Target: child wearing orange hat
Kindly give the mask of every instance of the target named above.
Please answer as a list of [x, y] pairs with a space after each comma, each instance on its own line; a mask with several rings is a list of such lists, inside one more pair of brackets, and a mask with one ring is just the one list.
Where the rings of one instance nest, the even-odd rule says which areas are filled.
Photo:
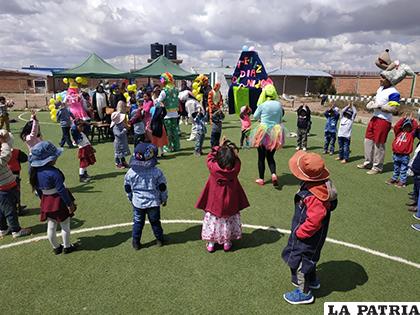
[[299, 192], [295, 196], [295, 212], [292, 222], [291, 233], [287, 245], [283, 251], [282, 256], [283, 260], [287, 263], [291, 270], [292, 278], [292, 284], [299, 287], [293, 291], [285, 293], [283, 296], [286, 301], [291, 304], [308, 304], [314, 302], [314, 297], [311, 292], [311, 289], [320, 289], [320, 283], [316, 276], [316, 264], [319, 260], [321, 251], [327, 235], [331, 212], [337, 207], [337, 193], [335, 187], [329, 179], [329, 172], [325, 165], [321, 156], [315, 153], [309, 153], [302, 151], [297, 151], [289, 161], [289, 167], [293, 175], [302, 181]]

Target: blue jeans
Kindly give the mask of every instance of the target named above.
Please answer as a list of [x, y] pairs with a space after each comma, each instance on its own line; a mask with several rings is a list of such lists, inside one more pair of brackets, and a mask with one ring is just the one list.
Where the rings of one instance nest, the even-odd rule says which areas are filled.
[[327, 152], [334, 153], [335, 148], [336, 134], [336, 133], [325, 131], [324, 138], [324, 152]]
[[393, 156], [394, 170], [392, 178], [394, 180], [398, 180], [398, 178], [400, 182], [405, 184], [407, 181], [407, 175], [409, 160], [410, 159], [409, 155], [403, 154], [398, 154], [394, 153]]
[[73, 147], [73, 146], [70, 135], [70, 127], [61, 127], [62, 129], [62, 137], [60, 142], [60, 146], [63, 147], [65, 143], [67, 143], [69, 147]]
[[350, 138], [342, 137], [338, 137], [339, 153], [339, 158], [342, 160], [346, 160], [346, 162], [349, 158], [350, 150], [350, 146], [351, 140]]
[[202, 131], [198, 131], [196, 137], [195, 148], [195, 152], [198, 153], [202, 153], [202, 148], [205, 136], [204, 132]]
[[9, 226], [12, 232], [18, 232], [22, 229], [19, 224], [17, 211], [16, 209], [17, 199], [18, 190], [15, 188], [8, 191], [0, 191], [0, 230], [7, 230]]
[[218, 146], [220, 145], [220, 141], [222, 129], [222, 123], [217, 123], [213, 122], [212, 127], [210, 142], [211, 143], [211, 147]]
[[146, 213], [154, 234], [157, 240], [163, 240], [163, 231], [160, 220], [160, 207], [154, 207], [143, 209], [137, 208], [133, 206], [133, 229], [132, 234], [133, 240], [136, 240], [140, 241], [142, 235], [142, 231], [145, 224]]

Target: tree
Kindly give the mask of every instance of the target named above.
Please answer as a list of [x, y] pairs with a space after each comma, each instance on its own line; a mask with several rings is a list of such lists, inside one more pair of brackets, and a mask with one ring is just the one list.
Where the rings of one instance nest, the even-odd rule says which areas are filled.
[[[326, 94], [330, 91], [332, 83], [332, 80], [328, 78], [320, 77], [315, 82], [315, 87], [316, 91], [320, 94]], [[335, 86], [333, 89], [335, 90]], [[331, 91], [332, 93], [332, 90]]]

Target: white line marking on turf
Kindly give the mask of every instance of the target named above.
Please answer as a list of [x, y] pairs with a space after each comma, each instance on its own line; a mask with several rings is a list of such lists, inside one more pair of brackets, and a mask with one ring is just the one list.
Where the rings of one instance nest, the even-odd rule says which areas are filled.
[[[415, 268], [420, 269], [420, 263], [413, 262], [408, 260], [401, 257], [389, 255], [385, 253], [354, 244], [329, 238], [326, 239], [327, 242], [357, 250], [376, 256], [380, 257], [403, 264], [411, 266]], [[95, 227], [79, 229], [74, 230], [70, 233], [74, 234], [78, 234], [96, 231], [112, 229], [122, 227], [132, 226], [132, 222], [128, 223], [124, 223]], [[13, 247], [31, 243], [36, 242], [47, 239], [47, 236], [40, 236], [3, 245], [0, 246], [0, 250]], [[254, 229], [258, 229], [270, 231], [275, 231], [286, 234], [290, 234], [290, 230], [287, 230], [273, 227], [245, 224], [241, 224], [245, 228]], [[167, 224], [202, 224], [202, 221], [198, 220], [181, 220], [178, 219], [174, 220], [161, 220], [162, 223]], [[148, 224], [150, 222], [145, 222]]]
[[[24, 115], [28, 113], [29, 112], [25, 112], [21, 114], [18, 116], [18, 120], [19, 119], [25, 122], [28, 122], [29, 120], [22, 117]], [[57, 123], [45, 122], [38, 122], [41, 124], [56, 125], [57, 125]]]

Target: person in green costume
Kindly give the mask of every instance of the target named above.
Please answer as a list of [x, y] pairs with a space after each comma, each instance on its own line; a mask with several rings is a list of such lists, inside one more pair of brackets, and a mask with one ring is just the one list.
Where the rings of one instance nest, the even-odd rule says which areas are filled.
[[161, 75], [160, 80], [163, 86], [163, 88], [157, 100], [158, 103], [163, 103], [167, 111], [167, 114], [164, 119], [164, 123], [168, 138], [169, 144], [163, 148], [165, 152], [175, 152], [180, 150], [180, 142], [178, 130], [178, 89], [174, 85], [174, 80], [172, 74], [168, 72], [166, 72]]

